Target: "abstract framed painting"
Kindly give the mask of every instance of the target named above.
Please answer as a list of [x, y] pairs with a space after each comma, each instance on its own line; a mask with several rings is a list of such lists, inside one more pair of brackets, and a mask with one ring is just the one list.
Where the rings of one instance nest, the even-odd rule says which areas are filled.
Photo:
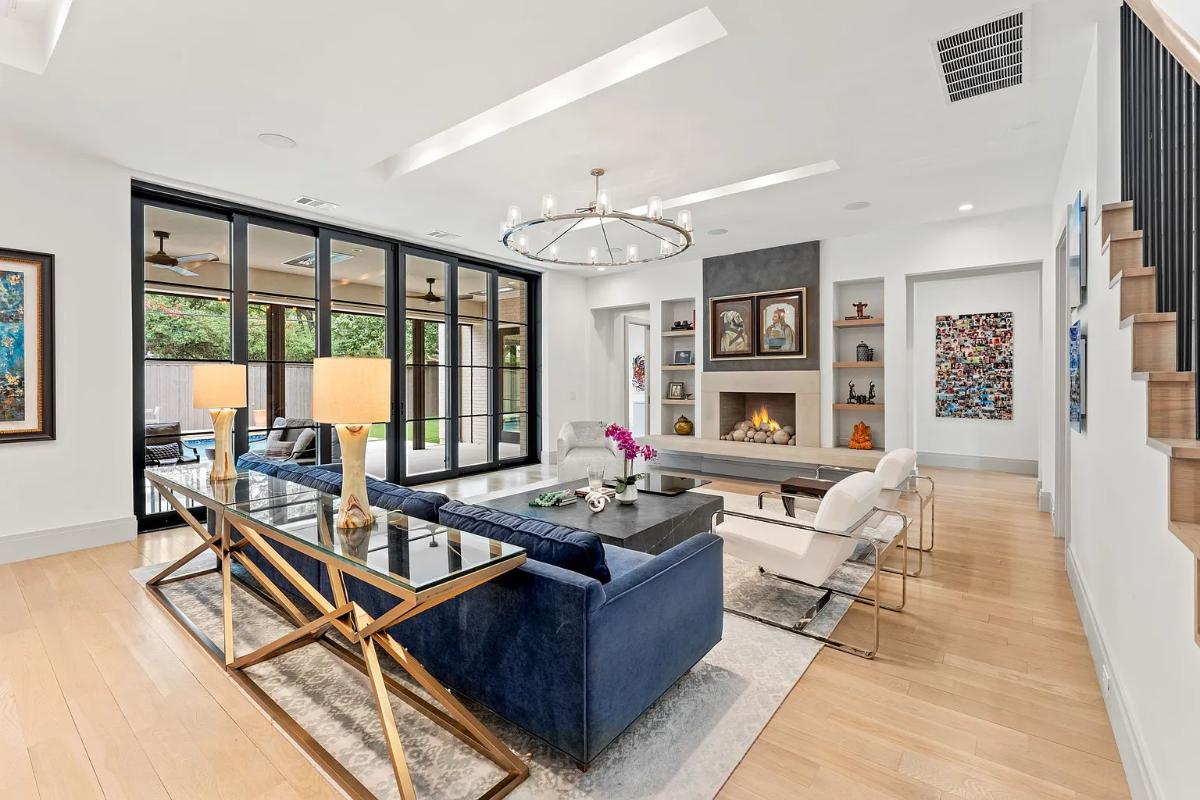
[[1087, 389], [1087, 336], [1083, 331], [1081, 321], [1076, 321], [1069, 328], [1068, 340], [1069, 416], [1071, 426], [1075, 431], [1083, 433], [1086, 425]]
[[53, 278], [54, 256], [47, 254], [0, 248], [0, 442], [51, 440], [55, 439], [55, 422], [53, 312]]
[[936, 317], [935, 325], [935, 416], [941, 418], [1013, 420], [1013, 384], [1014, 332], [1012, 311]]

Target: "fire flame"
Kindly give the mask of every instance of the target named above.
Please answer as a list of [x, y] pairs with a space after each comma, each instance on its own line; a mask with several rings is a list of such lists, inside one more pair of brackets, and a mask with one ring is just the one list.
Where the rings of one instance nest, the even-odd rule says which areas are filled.
[[764, 422], [767, 423], [769, 431], [773, 432], [779, 430], [781, 426], [774, 419], [770, 417], [764, 405], [761, 405], [759, 409], [753, 412], [751, 416], [751, 421], [756, 428], [760, 427]]

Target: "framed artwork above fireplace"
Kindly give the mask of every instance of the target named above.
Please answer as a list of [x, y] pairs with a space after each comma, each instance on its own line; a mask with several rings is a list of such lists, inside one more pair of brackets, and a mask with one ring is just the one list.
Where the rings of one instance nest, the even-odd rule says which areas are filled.
[[797, 287], [788, 289], [710, 298], [709, 329], [709, 357], [716, 359], [807, 358], [807, 287]]

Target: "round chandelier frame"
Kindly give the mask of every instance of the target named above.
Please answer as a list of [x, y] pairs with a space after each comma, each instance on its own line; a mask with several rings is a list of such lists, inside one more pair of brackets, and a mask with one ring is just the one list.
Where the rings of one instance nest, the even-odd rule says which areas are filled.
[[[610, 209], [606, 194], [600, 191], [600, 179], [607, 171], [602, 168], [594, 168], [590, 172], [595, 181], [595, 193], [588, 206], [569, 212], [555, 213], [553, 195], [543, 196], [543, 212], [541, 216], [520, 220], [517, 207], [509, 207], [509, 218], [503, 226], [500, 241], [507, 248], [530, 260], [551, 264], [588, 267], [626, 266], [665, 260], [679, 255], [694, 245], [690, 212], [682, 209], [673, 220], [662, 216], [662, 203], [658, 197], [651, 197], [645, 214], [634, 214]], [[617, 259], [604, 223], [616, 220], [659, 240], [660, 248], [658, 254], [630, 257], [627, 250], [623, 259]], [[603, 247], [590, 248], [589, 259], [585, 261], [566, 260], [558, 257], [557, 243], [588, 219], [598, 220]], [[524, 233], [538, 226], [558, 222], [571, 222], [537, 251], [532, 250]], [[601, 260], [601, 254], [607, 254], [608, 260]]]

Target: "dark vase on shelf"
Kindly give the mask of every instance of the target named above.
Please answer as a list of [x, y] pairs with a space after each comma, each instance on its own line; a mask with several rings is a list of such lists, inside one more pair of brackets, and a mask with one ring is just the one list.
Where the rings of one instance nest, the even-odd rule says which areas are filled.
[[859, 362], [866, 362], [872, 360], [872, 349], [864, 341], [860, 341], [856, 348], [856, 360]]
[[676, 434], [683, 436], [691, 435], [693, 431], [693, 424], [686, 416], [682, 415], [674, 422], [674, 427]]

